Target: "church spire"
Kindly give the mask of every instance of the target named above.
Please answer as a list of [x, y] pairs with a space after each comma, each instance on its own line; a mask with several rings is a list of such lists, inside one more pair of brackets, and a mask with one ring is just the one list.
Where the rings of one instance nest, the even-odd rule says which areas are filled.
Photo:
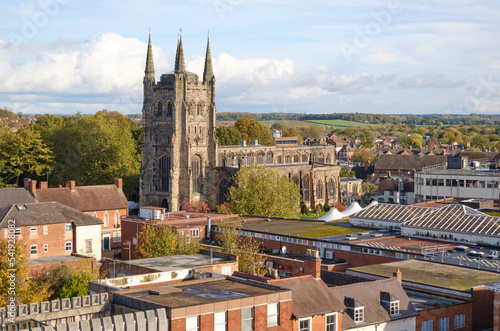
[[174, 72], [177, 73], [186, 73], [185, 68], [183, 51], [182, 42], [182, 37], [180, 34], [179, 38], [177, 48], [175, 65]]
[[210, 50], [209, 37], [207, 37], [207, 46], [206, 53], [204, 70], [203, 77], [203, 83], [206, 83], [210, 81], [213, 77], [214, 76], [213, 71], [212, 63], [211, 54]]
[[154, 82], [155, 78], [154, 66], [152, 49], [151, 38], [151, 34], [149, 34], [149, 40], [148, 44], [147, 55], [145, 73], [145, 78], [146, 78], [152, 82]]

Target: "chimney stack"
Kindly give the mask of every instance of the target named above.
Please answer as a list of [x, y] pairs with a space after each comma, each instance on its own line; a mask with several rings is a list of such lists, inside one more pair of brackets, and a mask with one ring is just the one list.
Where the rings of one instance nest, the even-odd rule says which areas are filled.
[[26, 178], [24, 180], [24, 188], [28, 190], [29, 190], [29, 185], [30, 179]]
[[35, 197], [36, 193], [36, 185], [37, 181], [35, 180], [30, 180], [28, 184], [29, 184], [29, 190]]
[[321, 259], [319, 255], [319, 251], [317, 250], [311, 249], [307, 249], [306, 254], [306, 256], [304, 262], [304, 273], [309, 274], [311, 274], [314, 278], [319, 279], [321, 278]]
[[393, 277], [397, 278], [398, 281], [401, 285], [402, 283], [402, 273], [398, 267], [396, 270], [397, 271], [393, 273]]
[[42, 181], [44, 182], [40, 182], [39, 185], [39, 189], [48, 189], [48, 182], [46, 181]]
[[123, 180], [120, 178], [118, 178], [114, 180], [114, 183], [117, 188], [121, 191], [122, 191], [123, 187]]
[[68, 181], [67, 183], [67, 187], [69, 188], [71, 192], [74, 192], [76, 187], [76, 185], [75, 181]]

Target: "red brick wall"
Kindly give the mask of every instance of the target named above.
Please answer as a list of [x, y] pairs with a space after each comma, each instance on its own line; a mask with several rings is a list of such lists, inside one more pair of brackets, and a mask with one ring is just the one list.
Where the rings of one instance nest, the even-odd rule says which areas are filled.
[[[105, 212], [107, 212], [109, 216], [109, 224], [106, 228], [103, 223], [101, 227], [102, 240], [101, 238], [102, 243], [102, 247], [104, 247], [104, 234], [110, 234], [110, 247], [118, 247], [121, 245], [121, 241], [117, 243], [114, 242], [114, 237], [116, 236], [116, 232], [121, 230], [120, 226], [115, 229], [115, 212], [118, 211], [120, 215], [120, 217], [128, 215], [128, 209], [115, 209], [111, 210], [89, 211], [84, 212], [93, 217], [95, 212], [97, 218], [103, 221]], [[120, 222], [121, 226], [121, 219]]]
[[235, 310], [229, 310], [228, 313], [228, 321], [227, 330], [236, 331], [240, 331], [241, 329], [241, 312], [240, 308]]
[[[277, 257], [277, 256], [266, 255], [265, 260], [269, 262], [273, 262], [273, 269], [276, 269], [280, 271], [291, 273], [292, 277], [299, 276], [308, 275], [310, 274], [314, 276], [319, 273], [320, 267], [320, 262], [316, 264], [314, 261], [306, 260], [294, 260], [286, 258]], [[304, 269], [301, 272], [300, 268]]]
[[[97, 272], [98, 268], [97, 262], [95, 258], [91, 259], [83, 259], [75, 261], [66, 261], [65, 264], [71, 267], [80, 268], [92, 269]], [[42, 273], [45, 274], [51, 269], [58, 266], [62, 263], [58, 262], [54, 263], [32, 266], [28, 266], [28, 277], [33, 277]]]
[[464, 331], [481, 330], [479, 329], [473, 328], [472, 303], [470, 302], [468, 303], [445, 307], [419, 311], [416, 321], [416, 330], [421, 330], [423, 321], [433, 320], [433, 330], [438, 331], [439, 324], [438, 321], [440, 318], [449, 317], [449, 324], [450, 330], [454, 330], [454, 319], [455, 315], [465, 314], [465, 328], [455, 329], [458, 330]]
[[494, 292], [487, 290], [485, 286], [481, 286], [472, 288], [473, 314], [474, 318], [473, 323], [473, 330], [482, 330], [494, 327], [493, 326], [493, 310]]
[[[70, 232], [65, 232], [65, 224], [72, 224], [68, 222], [68, 223], [38, 225], [23, 227], [21, 227], [21, 236], [15, 238], [22, 241], [28, 254], [28, 258], [39, 258], [66, 255], [71, 255], [74, 249], [73, 230]], [[37, 245], [37, 255], [30, 255], [30, 245]], [[72, 251], [65, 251], [65, 245], [66, 241], [72, 242]], [[32, 227], [37, 228], [37, 234], [30, 234], [30, 230]], [[44, 253], [44, 245], [48, 244], [48, 251]], [[44, 235], [44, 227], [47, 226], [48, 233]], [[4, 237], [4, 231], [9, 229], [2, 229], [1, 236]]]

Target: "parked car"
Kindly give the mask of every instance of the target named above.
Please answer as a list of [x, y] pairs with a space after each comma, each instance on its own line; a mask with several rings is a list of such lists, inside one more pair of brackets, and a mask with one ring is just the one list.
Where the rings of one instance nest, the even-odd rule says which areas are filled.
[[482, 257], [486, 254], [485, 253], [480, 251], [475, 251], [473, 250], [469, 252], [468, 251], [467, 256], [478, 257]]

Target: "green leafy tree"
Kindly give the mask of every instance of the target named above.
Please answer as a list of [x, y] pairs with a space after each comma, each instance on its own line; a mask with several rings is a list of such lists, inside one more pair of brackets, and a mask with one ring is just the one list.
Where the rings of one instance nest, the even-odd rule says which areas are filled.
[[240, 118], [235, 122], [235, 127], [241, 134], [242, 140], [245, 140], [250, 143], [253, 140], [258, 140], [260, 144], [270, 146], [276, 145], [272, 137], [270, 131], [268, 127], [250, 118]]
[[362, 147], [356, 150], [353, 154], [352, 158], [350, 159], [354, 162], [363, 163], [369, 162], [372, 166], [375, 163], [376, 157], [372, 150], [370, 148]]
[[362, 185], [363, 199], [365, 203], [369, 203], [372, 197], [375, 196], [379, 195], [379, 190], [377, 185], [369, 182], [363, 182]]
[[224, 126], [222, 127], [218, 127], [216, 130], [217, 135], [218, 143], [221, 146], [235, 145], [239, 145], [242, 139], [242, 135], [241, 134], [236, 127], [230, 126]]
[[362, 147], [371, 148], [373, 145], [373, 134], [371, 130], [364, 130], [360, 136], [361, 141], [360, 144]]
[[403, 137], [401, 140], [401, 146], [404, 148], [418, 148], [422, 147], [423, 137], [419, 134], [413, 133], [408, 136]]
[[191, 238], [183, 234], [170, 226], [157, 224], [144, 224], [138, 238], [138, 244], [135, 251], [140, 258], [146, 258], [184, 254], [193, 254], [199, 251], [199, 244], [191, 240]]
[[217, 223], [220, 232], [216, 235], [224, 252], [238, 256], [238, 263], [239, 271], [248, 273], [257, 274], [262, 276], [266, 274], [266, 270], [260, 267], [260, 263], [265, 261], [264, 259], [260, 245], [256, 239], [252, 237], [242, 237], [238, 235], [237, 230], [241, 227], [240, 223], [224, 220]]
[[340, 172], [339, 176], [342, 177], [353, 177], [355, 176], [355, 172], [349, 169], [348, 166], [342, 166]]
[[232, 213], [243, 214], [292, 217], [298, 213], [301, 199], [298, 186], [280, 173], [268, 167], [262, 167], [255, 165], [250, 165], [241, 169], [233, 179], [234, 185], [229, 188], [229, 196], [231, 203]]
[[[0, 307], [5, 307], [12, 296], [15, 300], [16, 305], [46, 301], [50, 296], [49, 285], [37, 279], [28, 279], [28, 253], [23, 244], [19, 239], [15, 239], [15, 243], [11, 243], [10, 248], [8, 240], [0, 239], [0, 265]], [[11, 280], [14, 280], [14, 291], [11, 287]], [[17, 270], [14, 273], [15, 278], [11, 278], [13, 270]]]
[[41, 176], [51, 169], [53, 157], [51, 151], [43, 141], [39, 133], [30, 126], [21, 129], [16, 132], [10, 131], [4, 131], [1, 136], [0, 145], [0, 176], [2, 182], [17, 185], [20, 183], [21, 175], [25, 178], [30, 178]]
[[89, 292], [88, 287], [89, 282], [98, 279], [98, 272], [94, 271], [89, 265], [85, 259], [75, 265], [69, 266], [64, 263], [52, 268], [44, 278], [45, 283], [50, 284], [50, 288], [53, 293], [50, 299], [67, 298], [78, 296], [88, 295]]

